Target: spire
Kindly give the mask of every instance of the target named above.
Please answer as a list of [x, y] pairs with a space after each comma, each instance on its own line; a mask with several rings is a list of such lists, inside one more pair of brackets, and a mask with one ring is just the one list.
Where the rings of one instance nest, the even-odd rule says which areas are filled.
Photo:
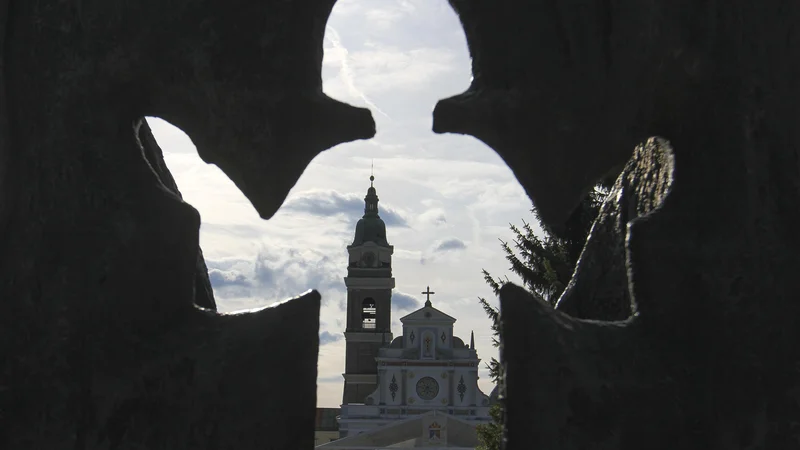
[[373, 242], [381, 246], [388, 247], [389, 245], [386, 239], [386, 225], [380, 217], [378, 211], [378, 204], [379, 200], [374, 185], [374, 175], [370, 175], [370, 185], [364, 198], [365, 204], [363, 217], [357, 222], [354, 240], [351, 245], [360, 245], [366, 242]]
[[470, 349], [475, 349], [474, 332], [475, 331], [471, 331], [470, 344]]
[[370, 175], [370, 186], [368, 190], [367, 194], [365, 198], [365, 202], [364, 217], [378, 217], [378, 199], [376, 191], [373, 185], [374, 179], [374, 175]]

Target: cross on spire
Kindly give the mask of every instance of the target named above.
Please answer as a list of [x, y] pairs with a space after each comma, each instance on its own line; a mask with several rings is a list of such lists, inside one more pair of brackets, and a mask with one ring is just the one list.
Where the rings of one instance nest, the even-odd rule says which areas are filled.
[[426, 291], [423, 291], [422, 294], [426, 294], [427, 295], [427, 299], [425, 305], [427, 307], [428, 307], [432, 306], [430, 300], [430, 295], [435, 294], [435, 292], [430, 291], [430, 287], [428, 285]]

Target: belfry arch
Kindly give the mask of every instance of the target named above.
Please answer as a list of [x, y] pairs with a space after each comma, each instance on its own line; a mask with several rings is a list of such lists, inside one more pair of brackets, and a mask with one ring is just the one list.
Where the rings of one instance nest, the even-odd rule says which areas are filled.
[[377, 311], [375, 299], [371, 297], [366, 297], [362, 302], [361, 313], [362, 325], [362, 329], [366, 330], [369, 329], [376, 329], [376, 321]]

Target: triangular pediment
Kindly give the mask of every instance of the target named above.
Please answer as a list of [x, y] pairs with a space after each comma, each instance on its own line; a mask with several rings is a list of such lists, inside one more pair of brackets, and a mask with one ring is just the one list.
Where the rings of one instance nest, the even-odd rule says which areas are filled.
[[456, 319], [431, 306], [424, 306], [424, 307], [405, 316], [399, 319], [404, 324], [434, 322], [441, 322], [454, 323]]

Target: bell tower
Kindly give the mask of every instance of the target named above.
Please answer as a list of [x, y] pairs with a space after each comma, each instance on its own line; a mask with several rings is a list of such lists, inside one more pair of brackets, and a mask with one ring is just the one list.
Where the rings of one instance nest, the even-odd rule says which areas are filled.
[[347, 275], [344, 279], [347, 290], [347, 315], [345, 335], [346, 345], [346, 355], [344, 381], [343, 404], [364, 403], [366, 398], [377, 388], [377, 365], [375, 359], [381, 346], [392, 341], [391, 324], [391, 294], [395, 284], [391, 269], [391, 259], [394, 249], [387, 241], [385, 224], [378, 214], [378, 198], [373, 184], [374, 176], [370, 176], [370, 185], [365, 198], [364, 216], [357, 222], [353, 243], [347, 247], [348, 255], [348, 268]]

